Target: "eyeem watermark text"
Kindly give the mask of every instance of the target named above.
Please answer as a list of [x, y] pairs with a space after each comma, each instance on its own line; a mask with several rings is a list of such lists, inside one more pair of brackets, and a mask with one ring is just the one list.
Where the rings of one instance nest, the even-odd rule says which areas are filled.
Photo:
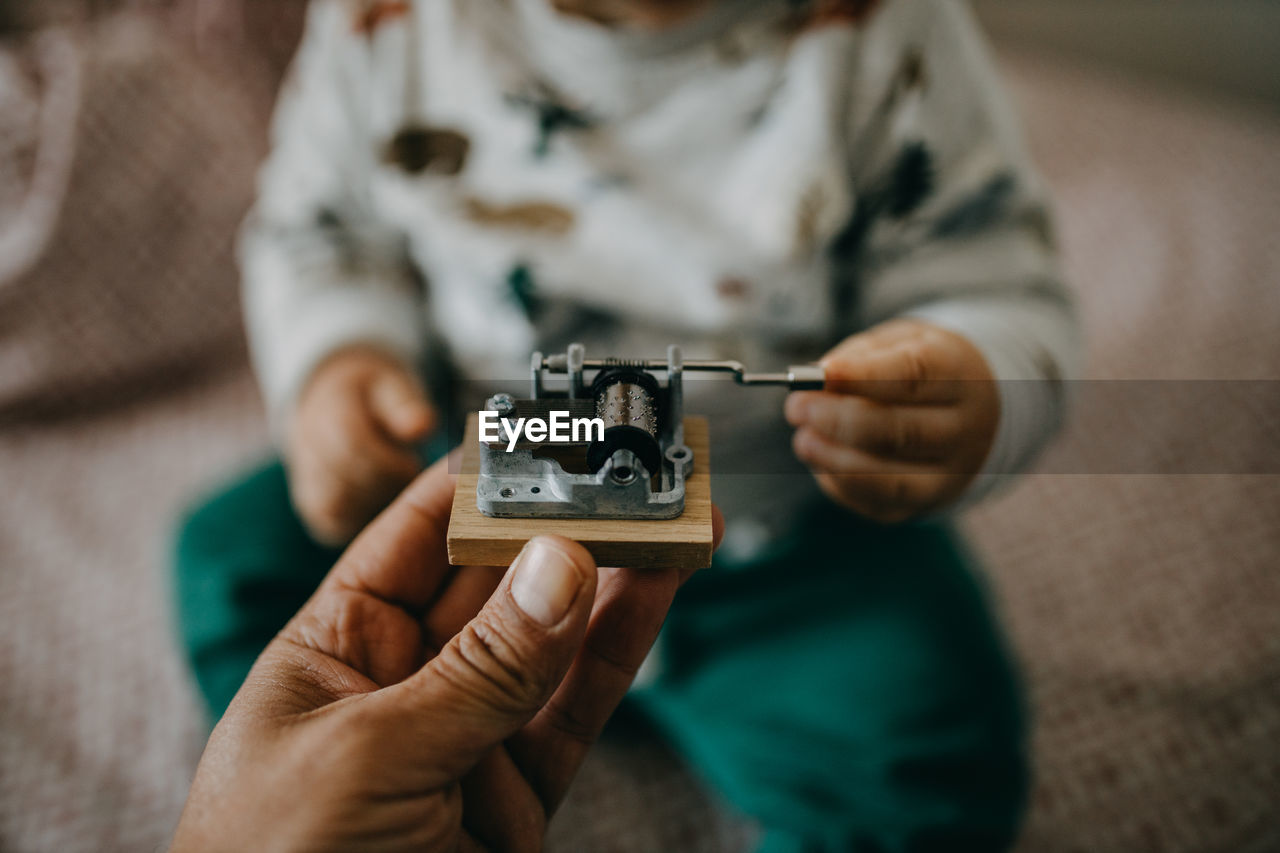
[[535, 418], [517, 418], [513, 420], [500, 416], [499, 412], [491, 410], [480, 410], [479, 415], [479, 432], [481, 442], [501, 442], [504, 432], [507, 439], [506, 452], [512, 452], [523, 435], [525, 441], [536, 443], [574, 443], [582, 441], [603, 441], [605, 427], [603, 418], [572, 418], [567, 410], [554, 410], [549, 413], [549, 419]]

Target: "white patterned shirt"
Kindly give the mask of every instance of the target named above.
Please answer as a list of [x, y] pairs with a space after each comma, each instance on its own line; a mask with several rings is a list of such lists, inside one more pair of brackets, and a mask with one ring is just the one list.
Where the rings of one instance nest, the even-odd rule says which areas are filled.
[[[689, 356], [735, 357], [762, 371], [817, 357], [845, 336], [893, 316], [917, 316], [966, 335], [981, 350], [1002, 385], [1002, 415], [995, 446], [969, 498], [1026, 465], [1052, 435], [1063, 413], [1063, 380], [1074, 373], [1078, 347], [1074, 314], [1057, 269], [1047, 202], [982, 38], [961, 0], [857, 0], [811, 3], [776, 0], [722, 0], [692, 22], [651, 34], [618, 30], [556, 13], [545, 0], [314, 0], [303, 44], [279, 100], [272, 150], [242, 242], [245, 300], [255, 364], [274, 420], [287, 419], [297, 392], [318, 361], [344, 345], [372, 342], [419, 363], [444, 357], [464, 381], [524, 380], [531, 351], [583, 340], [592, 354], [653, 358], [679, 342]], [[711, 414], [717, 468], [736, 477], [715, 498], [757, 521], [767, 540], [814, 491], [792, 457], [779, 394], [709, 384], [705, 394], [691, 393], [688, 408]]]

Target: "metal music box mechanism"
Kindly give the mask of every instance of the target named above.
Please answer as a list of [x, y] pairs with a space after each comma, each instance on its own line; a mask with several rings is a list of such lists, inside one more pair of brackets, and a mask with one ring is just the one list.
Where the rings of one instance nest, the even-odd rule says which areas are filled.
[[[481, 440], [476, 506], [485, 516], [504, 518], [667, 519], [678, 517], [684, 511], [686, 481], [697, 461], [684, 440], [683, 383], [685, 372], [730, 373], [739, 385], [776, 385], [798, 390], [819, 390], [824, 384], [823, 368], [813, 365], [790, 367], [786, 373], [751, 374], [737, 361], [683, 360], [679, 346], [669, 346], [666, 359], [587, 359], [582, 344], [571, 344], [563, 355], [532, 354], [530, 398], [501, 393], [489, 398], [485, 407], [500, 417], [497, 440]], [[537, 442], [509, 426], [521, 420], [549, 422], [557, 412], [571, 421], [598, 421], [596, 428], [578, 431], [565, 441]], [[566, 379], [553, 390], [549, 378], [562, 376]]]

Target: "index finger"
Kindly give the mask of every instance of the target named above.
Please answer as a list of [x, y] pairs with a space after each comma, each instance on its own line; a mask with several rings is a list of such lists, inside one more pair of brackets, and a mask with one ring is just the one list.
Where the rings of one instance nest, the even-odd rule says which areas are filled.
[[861, 396], [887, 403], [920, 404], [937, 404], [954, 403], [962, 398], [961, 380], [953, 374], [938, 353], [930, 348], [925, 340], [917, 338], [899, 341], [883, 347], [851, 346], [838, 347], [821, 361], [826, 375], [825, 390]]
[[[507, 741], [510, 755], [541, 800], [548, 815], [552, 814], [567, 790], [588, 750], [628, 691], [658, 635], [678, 589], [693, 571], [604, 568], [599, 570], [598, 589], [583, 646], [554, 695], [527, 726]], [[718, 509], [713, 506], [713, 529], [716, 548], [723, 537], [724, 521]]]
[[452, 454], [439, 460], [414, 480], [354, 541], [325, 580], [325, 584], [364, 592], [412, 611], [420, 611], [431, 602], [450, 569], [447, 553], [447, 530], [457, 478], [450, 472]]

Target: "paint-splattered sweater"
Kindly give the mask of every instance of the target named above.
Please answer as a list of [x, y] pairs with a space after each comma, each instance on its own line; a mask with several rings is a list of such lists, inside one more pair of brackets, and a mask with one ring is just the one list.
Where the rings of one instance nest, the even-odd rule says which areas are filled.
[[[691, 22], [655, 34], [616, 30], [555, 12], [545, 0], [314, 0], [303, 45], [280, 98], [271, 153], [241, 246], [251, 346], [269, 408], [279, 422], [315, 364], [344, 344], [371, 342], [419, 362], [444, 355], [461, 378], [523, 384], [530, 352], [582, 339], [594, 355], [661, 356], [668, 342], [682, 343], [688, 356], [736, 357], [761, 370], [816, 357], [846, 335], [893, 316], [914, 315], [960, 332], [977, 344], [1002, 383], [1002, 417], [993, 451], [969, 498], [1023, 467], [1052, 434], [1061, 416], [1063, 385], [1077, 359], [1076, 326], [1056, 265], [1047, 203], [982, 39], [961, 0], [724, 0]], [[735, 542], [759, 545], [787, 526], [815, 488], [793, 459], [779, 395], [707, 383], [706, 393], [691, 390], [687, 408], [712, 415], [719, 480], [715, 497], [738, 523]]]

